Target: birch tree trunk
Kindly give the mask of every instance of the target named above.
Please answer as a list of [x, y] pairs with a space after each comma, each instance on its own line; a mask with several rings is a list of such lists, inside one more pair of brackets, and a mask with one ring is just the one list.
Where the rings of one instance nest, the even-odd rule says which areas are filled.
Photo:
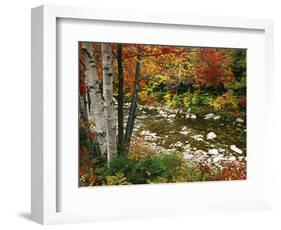
[[88, 83], [89, 91], [89, 96], [88, 100], [90, 105], [89, 108], [89, 114], [94, 118], [97, 135], [97, 139], [100, 147], [101, 154], [106, 154], [106, 132], [104, 115], [103, 108], [102, 92], [100, 88], [98, 75], [95, 58], [93, 49], [91, 43], [87, 42], [82, 42], [81, 45], [84, 59], [85, 71], [85, 75], [87, 79]]
[[122, 44], [118, 44], [117, 47], [117, 54], [118, 74], [118, 142], [117, 146], [120, 153], [121, 152], [123, 151], [123, 147], [124, 127], [124, 114], [123, 110], [124, 100], [123, 89], [124, 85], [123, 78], [123, 62], [122, 57], [123, 59], [122, 50]]
[[112, 53], [111, 46], [110, 44], [102, 43], [101, 47], [102, 49], [102, 57], [103, 79], [103, 86], [104, 108], [104, 113], [106, 130], [107, 148], [107, 159], [108, 167], [110, 163], [117, 155], [116, 133], [114, 113], [113, 90], [113, 81], [112, 58]]
[[141, 50], [137, 56], [136, 68], [135, 75], [134, 87], [134, 91], [129, 110], [128, 121], [127, 120], [126, 130], [124, 138], [124, 143], [127, 147], [129, 150], [131, 137], [133, 132], [136, 115], [137, 105], [138, 100], [139, 84], [141, 72], [142, 53], [142, 48]]

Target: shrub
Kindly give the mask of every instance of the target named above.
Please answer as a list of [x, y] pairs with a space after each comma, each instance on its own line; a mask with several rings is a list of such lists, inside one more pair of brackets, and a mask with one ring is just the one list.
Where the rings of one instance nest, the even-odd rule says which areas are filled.
[[117, 172], [123, 172], [128, 181], [134, 184], [142, 184], [147, 183], [147, 180], [152, 180], [162, 175], [166, 168], [162, 161], [161, 161], [159, 157], [155, 157], [149, 156], [141, 160], [136, 160], [130, 159], [125, 156], [121, 156], [112, 161], [110, 167], [109, 173], [111, 174], [115, 174]]
[[236, 110], [238, 107], [238, 103], [236, 98], [233, 93], [233, 90], [228, 90], [227, 92], [222, 95], [217, 97], [211, 104], [216, 111], [221, 110]]
[[189, 92], [185, 93], [183, 96], [183, 100], [184, 106], [188, 108], [192, 106], [192, 102], [193, 94]]
[[203, 176], [199, 169], [191, 168], [187, 167], [187, 161], [183, 158], [183, 154], [178, 152], [174, 152], [176, 153], [150, 156], [137, 160], [128, 158], [124, 156], [120, 156], [111, 162], [110, 169], [108, 173], [111, 175], [115, 175], [117, 173], [123, 173], [129, 183], [135, 184], [156, 183], [171, 183], [180, 182], [195, 181], [199, 181], [203, 180]]
[[197, 92], [193, 94], [192, 101], [192, 105], [195, 106], [205, 106], [203, 105], [207, 106], [211, 104], [214, 99], [214, 96], [211, 95], [207, 93], [203, 93]]
[[144, 141], [142, 138], [134, 138], [131, 142], [128, 155], [129, 158], [135, 160], [140, 160], [150, 156], [162, 154], [162, 152], [161, 151], [157, 151], [154, 147], [154, 149], [146, 143]]
[[112, 176], [106, 176], [106, 181], [103, 182], [102, 185], [128, 185], [132, 183], [127, 182], [127, 180], [125, 176], [124, 177], [124, 173], [120, 172], [116, 172], [118, 173], [114, 173], [116, 174]]
[[172, 101], [171, 103], [173, 94], [168, 93], [164, 95], [163, 98], [164, 104], [168, 106], [172, 106]]
[[216, 181], [223, 180], [245, 180], [247, 177], [247, 166], [245, 161], [239, 162], [240, 161], [236, 161], [232, 162], [224, 164], [222, 169], [220, 170], [215, 171], [211, 172], [210, 176], [209, 176], [208, 180]]

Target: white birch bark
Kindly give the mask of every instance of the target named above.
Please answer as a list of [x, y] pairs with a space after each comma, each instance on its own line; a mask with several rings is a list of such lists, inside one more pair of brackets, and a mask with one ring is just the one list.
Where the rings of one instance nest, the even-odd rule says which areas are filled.
[[82, 52], [84, 52], [85, 75], [87, 79], [89, 88], [89, 95], [88, 102], [90, 99], [90, 105], [89, 114], [94, 117], [96, 131], [97, 133], [97, 137], [100, 149], [102, 154], [106, 154], [106, 132], [104, 115], [102, 93], [99, 85], [99, 81], [94, 52], [92, 46], [90, 42], [84, 42], [80, 45], [82, 45]]
[[105, 124], [106, 128], [107, 148], [107, 157], [108, 167], [111, 160], [115, 158], [117, 154], [116, 131], [116, 124], [114, 116], [114, 112], [113, 91], [113, 81], [112, 58], [112, 54], [111, 45], [109, 44], [103, 43], [101, 46], [102, 50], [102, 54], [103, 76], [103, 88], [104, 106]]

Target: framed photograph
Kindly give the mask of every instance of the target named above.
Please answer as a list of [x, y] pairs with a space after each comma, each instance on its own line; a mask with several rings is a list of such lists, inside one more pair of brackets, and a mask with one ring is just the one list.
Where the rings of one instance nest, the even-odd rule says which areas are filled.
[[32, 9], [32, 219], [43, 224], [50, 224], [117, 219], [154, 217], [205, 213], [263, 210], [272, 208], [272, 188], [271, 163], [273, 159], [271, 139], [273, 125], [270, 118], [273, 110], [272, 98], [273, 70], [273, 24], [270, 20], [258, 19], [160, 14], [156, 12], [133, 12], [47, 5]]

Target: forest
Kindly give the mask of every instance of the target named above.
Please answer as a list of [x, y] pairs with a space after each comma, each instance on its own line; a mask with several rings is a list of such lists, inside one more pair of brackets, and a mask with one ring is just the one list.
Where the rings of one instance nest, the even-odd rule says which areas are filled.
[[79, 42], [79, 187], [92, 186], [146, 184], [232, 180], [246, 180], [247, 170], [246, 138], [247, 134], [246, 125], [246, 49], [203, 47], [185, 47], [158, 45], [110, 43], [90, 42]]

